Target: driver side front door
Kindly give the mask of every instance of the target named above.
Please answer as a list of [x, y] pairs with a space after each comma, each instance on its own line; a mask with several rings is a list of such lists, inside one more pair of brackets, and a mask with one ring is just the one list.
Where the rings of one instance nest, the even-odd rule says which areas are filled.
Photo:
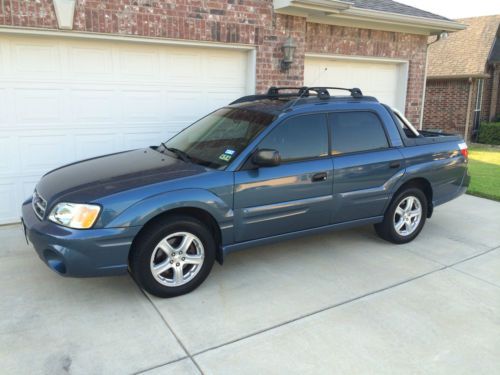
[[332, 210], [333, 176], [333, 165], [328, 150], [328, 134], [326, 114], [309, 114], [286, 119], [268, 134], [259, 145], [257, 149], [273, 149], [279, 151], [282, 161], [280, 165], [272, 167], [261, 167], [251, 166], [235, 173], [234, 205], [236, 242], [240, 242], [273, 236], [328, 225]]

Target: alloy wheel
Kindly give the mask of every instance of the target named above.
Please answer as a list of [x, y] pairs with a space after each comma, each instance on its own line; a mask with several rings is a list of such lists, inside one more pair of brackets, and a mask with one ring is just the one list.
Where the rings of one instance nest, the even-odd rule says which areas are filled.
[[204, 247], [200, 239], [194, 234], [187, 232], [177, 232], [169, 235], [162, 239], [156, 246], [151, 255], [150, 264], [151, 273], [160, 284], [171, 287], [177, 287], [185, 284], [192, 280], [201, 270], [205, 256]]
[[416, 197], [411, 195], [406, 197], [398, 204], [394, 214], [393, 223], [395, 231], [401, 236], [405, 237], [411, 235], [418, 227], [420, 223], [422, 216], [422, 208], [420, 200]]

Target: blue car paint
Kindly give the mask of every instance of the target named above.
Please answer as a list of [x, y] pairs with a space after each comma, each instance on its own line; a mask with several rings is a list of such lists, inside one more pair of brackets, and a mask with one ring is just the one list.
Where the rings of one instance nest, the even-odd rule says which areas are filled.
[[[53, 269], [61, 273], [50, 261], [49, 255], [54, 252], [64, 259], [64, 275], [77, 277], [111, 275], [126, 272], [131, 244], [136, 235], [151, 219], [170, 210], [189, 207], [205, 211], [218, 223], [221, 236], [220, 251], [225, 254], [249, 247], [304, 235], [380, 222], [393, 194], [406, 182], [415, 178], [423, 178], [431, 184], [433, 193], [433, 205], [441, 204], [463, 193], [468, 185], [467, 166], [465, 159], [458, 150], [459, 137], [447, 137], [437, 142], [418, 146], [406, 147], [390, 113], [379, 102], [365, 102], [353, 100], [296, 106], [293, 110], [276, 113], [276, 119], [250, 143], [225, 170], [215, 170], [182, 161], [151, 149], [133, 150], [86, 160], [59, 168], [46, 174], [37, 185], [37, 190], [48, 202], [47, 213], [59, 202], [89, 203], [100, 204], [102, 213], [92, 229], [84, 230], [64, 228], [45, 219], [40, 221], [34, 213], [29, 199], [23, 204], [22, 211], [27, 237], [43, 260]], [[390, 145], [388, 149], [325, 157], [312, 160], [250, 170], [240, 170], [241, 166], [255, 150], [262, 139], [285, 119], [301, 114], [353, 110], [373, 111], [383, 121]], [[326, 180], [318, 182], [310, 182], [315, 173], [326, 173]]]

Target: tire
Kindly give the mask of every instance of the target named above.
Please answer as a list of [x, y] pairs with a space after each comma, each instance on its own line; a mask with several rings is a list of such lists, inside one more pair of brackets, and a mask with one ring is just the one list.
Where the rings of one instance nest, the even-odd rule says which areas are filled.
[[157, 222], [146, 228], [141, 232], [134, 242], [130, 258], [130, 267], [132, 275], [142, 289], [153, 295], [163, 298], [168, 298], [182, 295], [190, 292], [197, 288], [206, 278], [210, 272], [215, 259], [216, 247], [215, 241], [210, 230], [197, 219], [187, 216], [175, 215], [161, 222]]
[[[384, 220], [380, 223], [374, 225], [376, 233], [383, 239], [396, 244], [402, 244], [407, 243], [416, 238], [421, 231], [425, 223], [427, 216], [428, 203], [425, 194], [418, 188], [411, 187], [402, 191], [393, 199], [384, 216]], [[411, 204], [410, 210], [407, 210], [408, 204]], [[416, 216], [420, 209], [420, 217]]]

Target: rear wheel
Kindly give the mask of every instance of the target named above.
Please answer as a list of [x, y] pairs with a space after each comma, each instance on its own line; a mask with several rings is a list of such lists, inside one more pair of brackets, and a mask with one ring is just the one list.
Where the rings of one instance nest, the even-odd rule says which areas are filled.
[[425, 223], [427, 215], [427, 200], [425, 195], [419, 188], [408, 188], [399, 193], [393, 200], [386, 212], [382, 223], [375, 224], [375, 230], [380, 237], [388, 241], [398, 244], [408, 243], [418, 236]]
[[135, 241], [130, 260], [132, 275], [142, 288], [153, 295], [164, 298], [177, 296], [188, 293], [198, 287], [208, 275], [213, 265], [215, 257], [215, 242], [211, 233], [202, 223], [193, 218], [185, 216], [172, 216], [164, 222], [158, 222], [145, 229]]

